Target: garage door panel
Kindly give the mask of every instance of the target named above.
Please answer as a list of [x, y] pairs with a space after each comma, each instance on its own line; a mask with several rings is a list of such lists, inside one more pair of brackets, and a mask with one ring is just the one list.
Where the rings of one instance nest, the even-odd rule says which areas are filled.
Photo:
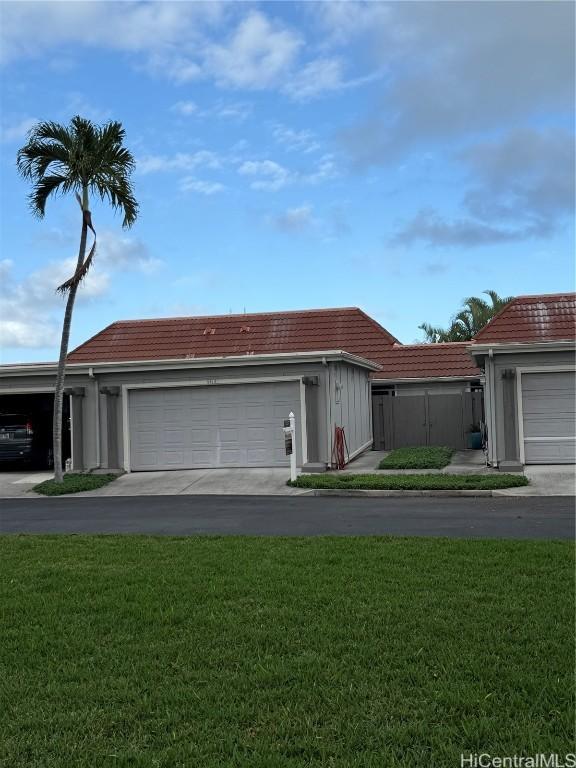
[[526, 441], [525, 446], [525, 459], [526, 463], [576, 463], [576, 439], [571, 439], [562, 442], [544, 441]]
[[534, 438], [542, 436], [551, 437], [571, 437], [574, 430], [574, 419], [560, 417], [552, 418], [544, 418], [537, 416], [530, 418], [525, 418], [525, 423], [524, 438]]
[[193, 468], [227, 466], [287, 466], [289, 459], [285, 455], [282, 423], [292, 409], [295, 413], [299, 424], [299, 385], [295, 382], [204, 387], [135, 390], [130, 393], [129, 400], [131, 468], [135, 470], [167, 468]]
[[574, 463], [576, 459], [575, 419], [576, 415], [576, 377], [574, 371], [552, 371], [539, 373], [523, 373], [521, 381], [522, 391], [522, 411], [524, 442], [524, 458], [526, 463]]
[[528, 396], [524, 393], [524, 411], [527, 416], [532, 415], [539, 415], [553, 417], [557, 417], [558, 413], [562, 413], [562, 415], [574, 415], [576, 410], [574, 403], [573, 396], [569, 393], [548, 391], [544, 395], [541, 393], [532, 393]]

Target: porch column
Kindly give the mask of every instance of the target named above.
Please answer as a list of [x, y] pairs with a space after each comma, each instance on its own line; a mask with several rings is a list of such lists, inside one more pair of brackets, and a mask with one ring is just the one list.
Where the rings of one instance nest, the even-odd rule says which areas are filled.
[[64, 389], [64, 394], [70, 396], [71, 436], [71, 457], [73, 470], [80, 470], [84, 469], [83, 441], [83, 399], [85, 395], [85, 387], [73, 387]]
[[499, 469], [506, 471], [522, 471], [523, 467], [519, 457], [517, 413], [516, 392], [516, 372], [514, 368], [505, 369], [501, 372], [503, 399], [504, 456], [503, 460], [499, 462]]
[[100, 394], [106, 395], [106, 422], [107, 444], [107, 467], [110, 469], [119, 469], [118, 434], [118, 399], [120, 392], [120, 387], [116, 386], [104, 386], [99, 388]]

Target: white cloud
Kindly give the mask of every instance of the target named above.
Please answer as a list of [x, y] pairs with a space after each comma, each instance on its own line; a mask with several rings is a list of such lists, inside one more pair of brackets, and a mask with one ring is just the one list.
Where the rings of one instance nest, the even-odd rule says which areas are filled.
[[311, 153], [320, 149], [320, 144], [317, 140], [315, 135], [312, 131], [305, 129], [297, 131], [277, 122], [273, 129], [273, 136], [277, 143], [285, 148], [289, 151], [298, 151], [306, 154]]
[[145, 243], [140, 239], [109, 231], [105, 231], [98, 235], [98, 244], [96, 257], [98, 266], [102, 266], [109, 271], [120, 270], [127, 270], [138, 271], [148, 275], [154, 273], [163, 265], [163, 261], [151, 255]]
[[290, 79], [283, 89], [287, 94], [297, 101], [308, 101], [322, 93], [337, 90], [344, 86], [343, 75], [343, 66], [341, 60], [336, 58], [315, 59], [307, 64]]
[[210, 107], [200, 108], [194, 101], [184, 100], [176, 103], [171, 107], [171, 111], [175, 112], [185, 117], [206, 118], [216, 118], [226, 120], [244, 121], [252, 112], [252, 105], [247, 102], [232, 102], [218, 101]]
[[313, 184], [318, 184], [337, 177], [340, 173], [334, 156], [330, 154], [325, 154], [320, 160], [315, 170], [304, 176], [304, 180], [308, 183]]
[[290, 208], [283, 212], [274, 216], [271, 216], [269, 220], [273, 227], [279, 231], [287, 233], [296, 233], [305, 231], [315, 224], [311, 205], [302, 205], [302, 206]]
[[193, 101], [188, 100], [186, 101], [178, 101], [172, 106], [171, 110], [180, 114], [184, 116], [196, 115], [199, 111], [198, 105]]
[[[14, 347], [39, 348], [57, 345], [59, 336], [61, 317], [56, 316], [64, 309], [64, 298], [56, 293], [56, 288], [73, 274], [76, 261], [73, 257], [57, 262], [51, 262], [47, 266], [35, 271], [18, 283], [12, 279], [13, 262], [6, 260], [0, 263], [0, 343], [3, 348]], [[78, 295], [78, 302], [102, 296], [109, 287], [109, 276], [105, 273], [98, 273], [92, 269], [84, 281]]]
[[[42, 348], [58, 345], [65, 299], [56, 292], [57, 287], [67, 280], [74, 273], [77, 257], [69, 257], [64, 259], [50, 262], [19, 281], [13, 278], [13, 262], [9, 260], [0, 261], [0, 346], [7, 348]], [[137, 239], [106, 231], [99, 234], [98, 243], [94, 265], [82, 283], [77, 295], [77, 304], [100, 300], [108, 294], [115, 271], [136, 270], [148, 275], [158, 269], [162, 262], [152, 257], [144, 243]]]
[[3, 61], [11, 60], [24, 56], [39, 56], [49, 48], [62, 49], [67, 43], [79, 43], [88, 46], [99, 46], [131, 52], [149, 52], [166, 50], [197, 41], [202, 30], [221, 19], [224, 5], [216, 1], [200, 3], [166, 2], [137, 3], [47, 2], [6, 3], [3, 8], [0, 47]]
[[[172, 2], [49, 2], [4, 3], [0, 41], [1, 61], [8, 62], [24, 57], [46, 56], [53, 49], [61, 58], [66, 52], [66, 46], [77, 44], [86, 48], [115, 50], [131, 54], [133, 67], [181, 84], [210, 78], [220, 87], [253, 90], [277, 88], [296, 100], [303, 101], [316, 97], [321, 93], [343, 87], [341, 59], [333, 56], [325, 56], [309, 61], [301, 69], [299, 60], [306, 42], [300, 32], [282, 20], [245, 5], [220, 2]], [[192, 102], [181, 102], [182, 114], [193, 114]], [[244, 119], [235, 114], [233, 119]]]
[[241, 22], [225, 44], [209, 44], [205, 50], [205, 69], [220, 83], [234, 87], [254, 89], [267, 88], [277, 83], [293, 64], [302, 42], [298, 35], [287, 28], [271, 23], [261, 12], [251, 11]]
[[251, 188], [255, 190], [269, 190], [276, 191], [286, 186], [294, 180], [294, 176], [290, 171], [280, 164], [270, 160], [262, 161], [244, 161], [237, 171], [242, 176], [259, 177], [250, 183]]
[[28, 132], [38, 121], [38, 119], [33, 117], [28, 117], [8, 123], [4, 123], [0, 129], [0, 141], [8, 143], [9, 142], [24, 140]]
[[269, 159], [263, 160], [249, 160], [242, 162], [238, 169], [238, 173], [243, 176], [256, 177], [250, 184], [251, 189], [262, 191], [276, 191], [295, 183], [314, 185], [319, 184], [337, 177], [340, 173], [333, 155], [327, 154], [320, 158], [315, 167], [308, 172], [291, 170], [277, 162]]
[[146, 155], [138, 159], [136, 165], [138, 173], [147, 174], [155, 172], [178, 171], [191, 171], [198, 167], [203, 167], [213, 169], [217, 169], [221, 167], [221, 159], [214, 153], [207, 150], [201, 150], [195, 153], [177, 153], [171, 156], [163, 155]]
[[207, 196], [211, 196], [223, 191], [227, 188], [221, 183], [197, 179], [191, 176], [189, 176], [182, 179], [180, 183], [180, 189], [183, 191], [190, 191], [199, 193]]

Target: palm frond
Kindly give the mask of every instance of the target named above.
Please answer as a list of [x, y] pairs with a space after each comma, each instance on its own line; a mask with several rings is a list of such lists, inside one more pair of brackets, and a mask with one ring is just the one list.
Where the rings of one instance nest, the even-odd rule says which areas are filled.
[[56, 174], [56, 175], [45, 176], [38, 181], [34, 186], [33, 190], [29, 196], [29, 202], [33, 214], [39, 218], [44, 218], [45, 212], [46, 202], [51, 195], [58, 194], [65, 194], [67, 178], [64, 176]]

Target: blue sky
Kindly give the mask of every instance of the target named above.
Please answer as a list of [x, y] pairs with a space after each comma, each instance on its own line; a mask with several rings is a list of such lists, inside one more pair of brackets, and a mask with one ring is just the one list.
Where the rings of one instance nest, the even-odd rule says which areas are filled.
[[99, 122], [118, 118], [126, 128], [126, 143], [138, 160], [133, 180], [140, 207], [139, 221], [129, 232], [122, 231], [120, 219], [96, 202], [92, 207], [99, 245], [96, 262], [76, 304], [71, 347], [116, 319], [358, 305], [406, 344], [422, 338], [419, 323], [446, 324], [464, 297], [492, 288], [505, 295], [574, 290], [574, 4], [566, 2], [228, 3], [2, 2], [0, 300], [3, 362], [55, 359], [63, 306], [53, 289], [69, 275], [81, 224], [74, 199], [53, 199], [42, 222], [31, 217], [27, 205], [27, 187], [15, 172], [15, 156], [31, 125], [40, 118], [66, 122], [76, 113]]

